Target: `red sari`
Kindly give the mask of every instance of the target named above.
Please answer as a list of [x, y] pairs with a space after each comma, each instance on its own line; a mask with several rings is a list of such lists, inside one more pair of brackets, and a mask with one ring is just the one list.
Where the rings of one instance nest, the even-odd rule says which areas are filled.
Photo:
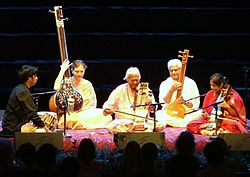
[[[225, 111], [223, 115], [219, 117], [221, 117], [228, 118], [226, 119], [222, 119], [218, 128], [222, 128], [225, 131], [230, 132], [241, 133], [245, 133], [247, 132], [246, 127], [247, 120], [246, 119], [246, 112], [244, 104], [242, 99], [240, 95], [239, 95], [233, 88], [231, 92], [230, 99], [226, 102], [236, 111], [237, 115], [238, 116], [231, 116], [229, 112]], [[201, 129], [200, 126], [209, 122], [209, 117], [203, 117], [192, 121], [188, 123], [187, 128], [190, 131], [194, 133], [200, 133]], [[218, 96], [213, 90], [209, 90], [211, 91], [208, 91], [204, 99], [203, 106], [204, 107], [208, 106], [216, 102]], [[204, 109], [207, 113], [211, 114], [213, 107], [214, 106], [211, 106]]]

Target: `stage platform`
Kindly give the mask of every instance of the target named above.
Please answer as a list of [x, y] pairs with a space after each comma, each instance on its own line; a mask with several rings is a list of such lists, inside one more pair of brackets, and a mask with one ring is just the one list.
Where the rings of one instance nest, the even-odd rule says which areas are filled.
[[[84, 138], [91, 138], [96, 145], [97, 150], [109, 149], [109, 151], [113, 151], [119, 148], [114, 140], [114, 134], [112, 133], [107, 129], [103, 128], [103, 129], [80, 130], [73, 130], [59, 131], [64, 135], [63, 138], [63, 142], [64, 150], [65, 152], [74, 153], [79, 145], [80, 141]], [[168, 149], [168, 150], [173, 151], [174, 147], [174, 144], [176, 139], [181, 132], [187, 130], [184, 128], [176, 128], [168, 127], [161, 131], [165, 133], [165, 147], [169, 148]], [[202, 150], [204, 146], [210, 139], [210, 137], [208, 136], [199, 135], [195, 135], [195, 139], [197, 148], [197, 152], [202, 152]], [[144, 132], [132, 132], [138, 134]], [[0, 125], [0, 129], [1, 131], [1, 127]], [[152, 132], [148, 132], [146, 133], [150, 133]], [[1, 121], [0, 124], [1, 126]]]
[[[118, 149], [117, 144], [114, 140], [114, 134], [109, 132], [109, 130], [105, 129], [93, 129], [91, 130], [68, 130], [66, 131], [66, 135], [70, 135], [72, 137], [70, 138], [64, 138], [64, 147], [65, 151], [71, 151], [78, 147], [79, 144], [82, 138], [91, 138], [95, 143], [98, 150], [101, 150], [108, 147], [110, 151], [111, 150], [115, 150]], [[187, 130], [184, 128], [177, 128], [167, 127], [161, 132], [165, 132], [165, 147], [169, 148], [167, 149], [173, 152], [174, 148], [174, 144], [176, 139], [181, 132]], [[208, 136], [199, 135], [195, 135], [195, 137], [197, 153], [201, 153], [205, 144], [210, 141], [210, 137]], [[141, 132], [134, 132], [137, 133], [143, 133]]]
[[[108, 149], [109, 151], [113, 151], [118, 149], [117, 143], [114, 140], [114, 134], [112, 133], [107, 129], [103, 128], [103, 129], [80, 130], [71, 130], [61, 131], [61, 133], [66, 136], [63, 136], [63, 147], [65, 152], [74, 153], [75, 153], [80, 142], [83, 138], [91, 138], [96, 145], [97, 150], [101, 150], [109, 148]], [[161, 131], [165, 133], [165, 146], [168, 150], [173, 152], [174, 151], [174, 147], [175, 141], [181, 132], [186, 130], [186, 128], [179, 128], [167, 127]], [[196, 149], [197, 153], [202, 153], [203, 149], [207, 142], [211, 141], [211, 137], [197, 134], [194, 134], [195, 139], [196, 143]], [[0, 122], [0, 131], [1, 129], [1, 120]], [[136, 133], [143, 133], [141, 132], [133, 132]], [[249, 122], [248, 120], [248, 124], [249, 126]]]

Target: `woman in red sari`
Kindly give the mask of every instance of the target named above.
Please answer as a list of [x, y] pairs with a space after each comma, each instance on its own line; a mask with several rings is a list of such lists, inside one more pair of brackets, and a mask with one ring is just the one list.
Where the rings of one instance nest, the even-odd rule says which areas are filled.
[[[203, 111], [202, 118], [197, 119], [192, 121], [187, 125], [187, 129], [192, 132], [210, 136], [215, 135], [221, 133], [228, 133], [232, 132], [239, 133], [247, 133], [246, 126], [247, 121], [246, 118], [246, 112], [243, 100], [239, 94], [227, 84], [228, 80], [225, 76], [224, 78], [221, 73], [214, 73], [210, 78], [210, 84], [211, 90], [207, 92], [207, 93], [204, 99], [203, 106]], [[215, 110], [214, 106], [208, 106], [213, 104], [217, 102], [222, 102], [218, 106], [218, 110], [222, 110], [217, 112], [217, 120], [215, 120], [214, 110]], [[215, 124], [217, 126], [211, 126]]]

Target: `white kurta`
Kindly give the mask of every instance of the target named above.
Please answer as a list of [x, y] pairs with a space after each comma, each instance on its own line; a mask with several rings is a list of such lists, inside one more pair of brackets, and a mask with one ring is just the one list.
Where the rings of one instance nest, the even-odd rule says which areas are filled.
[[[169, 125], [175, 127], [186, 127], [186, 126], [190, 121], [200, 117], [200, 113], [199, 111], [194, 113], [185, 115], [184, 119], [172, 117], [167, 114], [166, 111], [167, 106], [172, 103], [176, 100], [177, 91], [174, 91], [170, 103], [167, 104], [167, 103], [162, 106], [162, 110], [157, 111], [156, 114], [156, 119], [163, 124]], [[199, 96], [199, 91], [197, 85], [194, 80], [191, 79], [185, 76], [184, 81], [182, 92], [183, 99], [186, 100]], [[168, 77], [167, 79], [163, 81], [160, 85], [159, 92], [159, 101], [160, 103], [164, 103], [164, 97], [169, 91], [174, 81], [171, 77]], [[195, 109], [198, 109], [200, 104], [200, 98], [190, 100], [191, 103], [192, 101], [193, 107], [191, 108], [187, 108], [186, 106], [186, 112], [188, 112]]]
[[[131, 116], [134, 115], [141, 116], [146, 118], [148, 111], [147, 107], [140, 107], [132, 108], [135, 103], [135, 99], [138, 99], [138, 97], [136, 98], [135, 92], [131, 89], [127, 83], [125, 83], [120, 85], [112, 91], [108, 99], [103, 105], [103, 109], [111, 109], [116, 111], [115, 114], [115, 120], [107, 127], [111, 130], [114, 129], [118, 126], [125, 131], [129, 131], [129, 128], [124, 127], [124, 124], [131, 124], [135, 121], [142, 118], [135, 117], [137, 116]], [[154, 102], [154, 97], [152, 93], [152, 96], [149, 96], [148, 99], [150, 102]], [[120, 112], [125, 112], [123, 113], [118, 113]]]

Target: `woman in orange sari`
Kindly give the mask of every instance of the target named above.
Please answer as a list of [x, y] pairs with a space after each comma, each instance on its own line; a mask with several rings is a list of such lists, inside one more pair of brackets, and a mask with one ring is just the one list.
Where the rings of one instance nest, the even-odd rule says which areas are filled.
[[[246, 126], [247, 121], [246, 118], [246, 112], [245, 108], [244, 103], [240, 95], [234, 89], [230, 89], [226, 90], [225, 87], [229, 88], [227, 83], [228, 79], [219, 73], [214, 73], [210, 78], [210, 84], [211, 90], [207, 92], [207, 93], [204, 99], [203, 106], [203, 113], [201, 118], [192, 121], [187, 125], [187, 129], [194, 133], [198, 133], [211, 136], [221, 133], [228, 133], [232, 132], [239, 133], [247, 133]], [[217, 118], [215, 121], [215, 116], [213, 112], [215, 109], [213, 106], [217, 101], [222, 102], [217, 106], [221, 111], [217, 111]], [[222, 96], [223, 91], [228, 91], [223, 99], [219, 101], [218, 97]], [[210, 126], [214, 124], [215, 126]]]

